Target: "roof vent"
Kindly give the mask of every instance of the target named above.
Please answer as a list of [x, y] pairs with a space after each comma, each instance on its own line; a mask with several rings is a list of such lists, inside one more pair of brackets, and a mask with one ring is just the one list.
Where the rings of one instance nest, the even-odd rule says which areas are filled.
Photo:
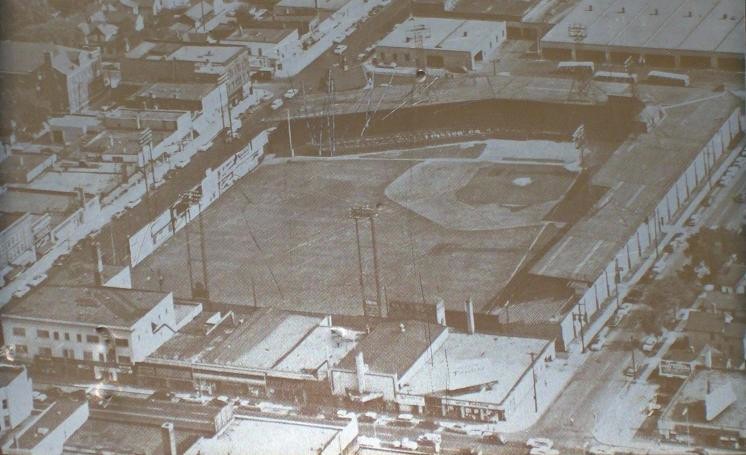
[[659, 11], [656, 7], [651, 13], [651, 15], [656, 16], [659, 14]]
[[594, 5], [590, 4], [588, 5], [587, 6], [585, 10], [587, 10], [585, 11], [592, 12], [593, 10], [593, 6]]
[[728, 18], [727, 12], [726, 14], [725, 12], [722, 16], [722, 20], [727, 20]]
[[689, 17], [689, 18], [693, 17], [693, 14], [691, 10], [689, 11], [688, 11], [685, 17]]
[[400, 323], [399, 328], [401, 333], [405, 333], [406, 331], [405, 325], [404, 323]]
[[463, 37], [467, 37], [468, 35], [468, 31], [464, 31], [463, 33]]
[[625, 7], [621, 7], [621, 9], [619, 11], [620, 14], [625, 14], [626, 10]]

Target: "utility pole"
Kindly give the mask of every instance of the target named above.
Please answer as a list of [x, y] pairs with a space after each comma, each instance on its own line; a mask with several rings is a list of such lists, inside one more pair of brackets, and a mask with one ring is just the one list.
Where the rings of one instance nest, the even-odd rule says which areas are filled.
[[287, 109], [287, 125], [288, 133], [289, 147], [291, 155], [291, 158], [294, 158], [294, 151], [292, 141], [291, 127], [290, 116], [290, 109]]
[[632, 360], [633, 378], [635, 381], [637, 378], [637, 369], [635, 356], [634, 339], [631, 335], [629, 339], [630, 340], [631, 356]]
[[334, 81], [331, 68], [328, 71], [328, 118], [329, 128], [330, 156], [335, 156], [336, 150], [335, 121], [335, 115], [334, 111], [335, 105], [335, 90]]
[[366, 302], [364, 282], [363, 275], [363, 267], [361, 246], [360, 242], [359, 227], [359, 218], [352, 211], [352, 216], [354, 220], [355, 226], [356, 243], [357, 247], [359, 276], [359, 282], [361, 293], [363, 313], [367, 320], [367, 308]]
[[534, 367], [535, 363], [535, 355], [537, 355], [533, 352], [530, 352], [531, 362], [532, 375], [533, 383], [533, 397], [534, 403], [535, 413], [538, 413], [538, 404], [536, 380], [535, 369]]
[[584, 353], [586, 352], [585, 346], [584, 335], [584, 314], [582, 314], [579, 309], [577, 313], [573, 313], [573, 320], [579, 322], [580, 334], [581, 348], [581, 352]]

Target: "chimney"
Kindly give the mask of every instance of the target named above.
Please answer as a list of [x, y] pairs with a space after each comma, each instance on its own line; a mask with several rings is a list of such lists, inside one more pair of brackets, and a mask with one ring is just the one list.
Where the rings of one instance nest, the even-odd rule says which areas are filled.
[[365, 368], [364, 357], [363, 352], [358, 352], [355, 358], [356, 370], [356, 376], [357, 382], [358, 392], [363, 393], [365, 392]]
[[85, 208], [86, 203], [85, 192], [83, 188], [82, 187], [78, 187], [77, 189], [78, 193], [78, 197], [81, 208]]
[[444, 326], [446, 325], [446, 317], [445, 304], [442, 298], [438, 298], [436, 302], [436, 310], [435, 308], [436, 316], [436, 324]]
[[712, 369], [712, 349], [708, 346], [705, 351], [704, 358], [704, 363], [706, 368], [708, 369]]
[[54, 53], [52, 50], [49, 50], [44, 52], [44, 60], [45, 66], [50, 67], [52, 66], [53, 57]]
[[93, 260], [95, 265], [94, 278], [94, 286], [103, 286], [103, 268], [101, 251], [99, 242], [94, 242], [92, 245], [92, 252]]
[[707, 379], [706, 382], [706, 393], [707, 395], [711, 394], [712, 390], [711, 385], [711, 383], [709, 379]]
[[176, 442], [173, 422], [166, 422], [162, 424], [161, 429], [162, 442], [164, 447], [164, 451], [165, 455], [177, 455]]
[[467, 328], [467, 332], [470, 334], [474, 334], [475, 332], [474, 309], [473, 311], [473, 301], [470, 296], [465, 303], [465, 308]]

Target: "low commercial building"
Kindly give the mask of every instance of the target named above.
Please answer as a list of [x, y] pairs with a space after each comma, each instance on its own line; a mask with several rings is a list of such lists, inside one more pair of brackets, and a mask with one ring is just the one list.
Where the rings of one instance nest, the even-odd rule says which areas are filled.
[[334, 365], [354, 347], [358, 333], [351, 330], [346, 338], [334, 334], [329, 317], [298, 314], [272, 309], [261, 309], [250, 313], [204, 313], [193, 321], [136, 367], [137, 379], [141, 385], [189, 391], [196, 389], [209, 393], [223, 393], [259, 397], [275, 397], [280, 399], [297, 400], [303, 403], [328, 395], [328, 373], [330, 366]]
[[0, 434], [15, 428], [22, 422], [30, 416], [33, 408], [32, 391], [32, 383], [25, 367], [10, 365], [0, 365], [0, 398], [2, 405], [0, 411]]
[[15, 432], [7, 437], [2, 446], [2, 453], [9, 455], [61, 455], [66, 440], [74, 433], [89, 419], [89, 409], [87, 400], [80, 398], [65, 397], [57, 400], [37, 414], [30, 418], [28, 424], [18, 428]]
[[121, 64], [122, 80], [126, 82], [141, 83], [163, 82], [178, 83], [204, 83], [216, 85], [225, 84], [230, 99], [243, 99], [243, 88], [250, 80], [250, 65], [248, 51], [241, 46], [223, 46], [170, 43], [160, 43], [145, 41], [127, 53]]
[[375, 58], [379, 62], [407, 67], [445, 68], [454, 71], [470, 71], [475, 69], [491, 57], [506, 37], [506, 28], [504, 22], [413, 17], [398, 25], [376, 45]]
[[46, 121], [48, 122], [52, 141], [56, 144], [71, 144], [77, 139], [87, 134], [91, 134], [102, 129], [101, 122], [97, 117], [89, 115], [67, 115], [60, 117], [51, 117]]
[[49, 285], [37, 288], [22, 298], [12, 301], [5, 307], [1, 316], [5, 344], [14, 346], [17, 358], [40, 368], [98, 378], [104, 374], [116, 378], [119, 373], [130, 372], [133, 364], [143, 360], [158, 348], [201, 311], [201, 305], [175, 305], [171, 293], [102, 287], [73, 287]]
[[34, 153], [14, 152], [0, 163], [0, 179], [5, 183], [15, 183], [26, 184], [30, 183], [47, 169], [54, 165], [57, 159], [57, 155], [49, 152], [45, 153]]
[[[51, 247], [62, 242], [69, 242], [82, 229], [86, 229], [87, 225], [100, 217], [101, 207], [99, 198], [86, 192], [80, 188], [75, 191], [62, 191], [40, 190], [28, 188], [11, 188], [0, 194], [0, 213], [27, 213], [33, 215], [31, 229], [33, 234], [35, 249], [45, 251]], [[71, 243], [68, 247], [73, 248]]]
[[332, 392], [355, 403], [379, 404], [399, 411], [481, 421], [508, 421], [534, 408], [533, 394], [538, 381], [543, 381], [546, 365], [555, 358], [554, 343], [549, 340], [497, 336], [478, 333], [457, 333], [444, 326], [418, 321], [384, 322], [375, 327], [331, 372]]
[[622, 63], [631, 56], [634, 61], [654, 66], [671, 67], [717, 67], [739, 71], [743, 71], [746, 36], [743, 2], [739, 0], [709, 0], [703, 1], [675, 0], [663, 2], [656, 0], [583, 0], [545, 35], [540, 40], [540, 51], [543, 57], [564, 60], [576, 59]]
[[33, 215], [23, 212], [0, 212], [0, 266], [3, 270], [2, 276], [5, 276], [9, 271], [4, 270], [10, 266], [21, 263], [32, 262], [36, 259], [36, 254], [34, 238], [32, 229], [33, 221]]
[[246, 28], [240, 27], [225, 39], [221, 40], [221, 44], [229, 45], [242, 46], [247, 49], [251, 70], [261, 72], [267, 72], [273, 76], [284, 77], [288, 75], [287, 71], [290, 63], [299, 58], [302, 47], [297, 29]]
[[186, 451], [184, 455], [197, 455], [209, 453], [215, 455], [228, 455], [249, 446], [257, 453], [272, 454], [305, 455], [311, 453], [321, 455], [349, 455], [357, 452], [358, 425], [356, 418], [333, 425], [297, 420], [289, 418], [278, 419], [248, 416], [236, 418], [224, 432], [212, 438], [203, 438]]
[[734, 321], [732, 316], [725, 313], [719, 312], [690, 311], [684, 331], [688, 341], [693, 350], [701, 350], [708, 346], [714, 348], [722, 359], [722, 367], [730, 369], [741, 369], [746, 367], [746, 323]]
[[81, 148], [87, 159], [94, 162], [107, 162], [129, 164], [133, 164], [140, 168], [163, 159], [165, 153], [167, 157], [169, 152], [173, 152], [178, 149], [178, 145], [168, 141], [169, 133], [147, 129], [141, 130], [114, 130], [108, 129], [88, 138], [83, 138]]
[[690, 445], [716, 446], [731, 449], [742, 449], [746, 443], [746, 379], [746, 374], [742, 371], [722, 371], [705, 369], [697, 372], [687, 378], [665, 408], [658, 422], [658, 430], [665, 439]]
[[42, 104], [32, 103], [35, 109], [44, 106], [53, 111], [79, 112], [90, 104], [92, 98], [103, 89], [102, 64], [100, 51], [69, 48], [52, 44], [10, 41], [1, 41], [0, 46], [0, 74], [3, 78], [4, 100], [12, 104], [3, 106], [6, 111], [14, 111], [28, 104], [27, 99], [34, 99]]

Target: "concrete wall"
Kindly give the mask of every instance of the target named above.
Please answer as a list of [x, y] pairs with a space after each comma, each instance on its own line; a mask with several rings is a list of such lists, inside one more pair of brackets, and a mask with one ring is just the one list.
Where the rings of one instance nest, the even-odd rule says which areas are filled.
[[[199, 186], [202, 190], [202, 198], [199, 204], [195, 204], [190, 207], [188, 219], [193, 219], [199, 215], [200, 211], [205, 209], [231, 187], [236, 180], [246, 175], [257, 166], [264, 153], [264, 148], [268, 139], [268, 131], [262, 131], [256, 136], [240, 151], [230, 157], [215, 171], [208, 169], [202, 182]], [[135, 266], [151, 254], [168, 239], [186, 225], [185, 217], [172, 217], [171, 210], [166, 210], [129, 238], [129, 250], [131, 267]]]
[[[7, 386], [0, 388], [0, 399], [7, 404], [7, 408], [5, 407], [0, 408], [0, 432], [6, 431], [17, 426], [25, 419], [30, 416], [33, 408], [32, 389], [32, 383], [25, 368], [22, 368], [14, 379], [9, 382]], [[10, 426], [5, 425], [6, 416], [9, 420]]]
[[35, 256], [34, 238], [31, 226], [33, 222], [32, 215], [27, 213], [22, 215], [19, 219], [15, 220], [12, 225], [8, 227], [0, 233], [0, 267], [4, 267], [5, 265], [9, 264], [28, 251], [32, 251]]

